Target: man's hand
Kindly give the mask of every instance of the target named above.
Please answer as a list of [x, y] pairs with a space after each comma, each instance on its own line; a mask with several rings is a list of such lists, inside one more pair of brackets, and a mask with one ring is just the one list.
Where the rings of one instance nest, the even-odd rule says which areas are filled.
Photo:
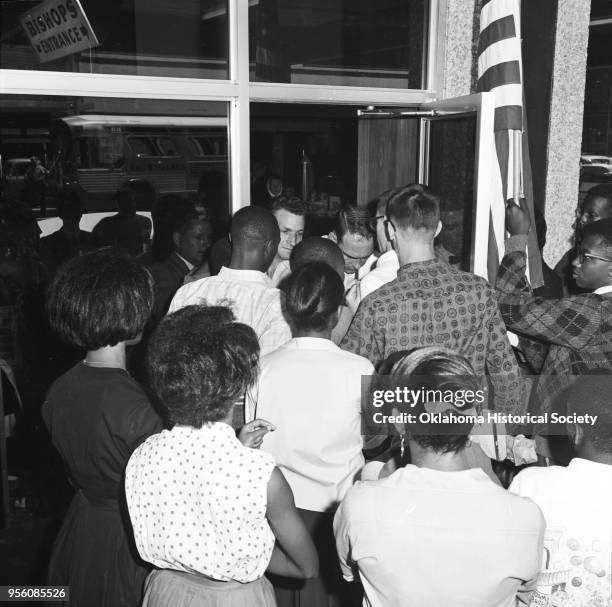
[[528, 213], [524, 208], [524, 199], [521, 199], [521, 206], [519, 206], [512, 201], [508, 201], [506, 208], [506, 228], [511, 236], [520, 235], [527, 235], [530, 229], [531, 221]]
[[238, 435], [239, 440], [244, 446], [255, 449], [259, 448], [262, 444], [263, 438], [267, 432], [276, 430], [276, 428], [273, 424], [263, 419], [255, 419], [242, 427]]

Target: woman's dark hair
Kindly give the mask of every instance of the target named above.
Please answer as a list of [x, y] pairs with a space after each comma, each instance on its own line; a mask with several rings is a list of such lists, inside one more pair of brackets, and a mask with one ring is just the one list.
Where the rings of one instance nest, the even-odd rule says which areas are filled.
[[[458, 396], [465, 396], [465, 391], [476, 392], [482, 388], [469, 361], [462, 356], [436, 347], [426, 347], [414, 350], [394, 363], [390, 375], [396, 379], [396, 384], [416, 390], [420, 389], [445, 392], [450, 391]], [[440, 453], [458, 452], [467, 445], [473, 424], [467, 421], [463, 423], [419, 422], [409, 425], [406, 429], [411, 438], [422, 447]], [[458, 417], [466, 412], [461, 408], [450, 403], [435, 403], [446, 413], [454, 413]], [[430, 412], [427, 406], [421, 401], [411, 408], [409, 412], [415, 414], [418, 420], [421, 413]], [[472, 408], [466, 405], [466, 409]]]
[[337, 272], [332, 269], [328, 264], [320, 262], [310, 262], [299, 268], [290, 276], [286, 296], [286, 313], [295, 332], [310, 331], [322, 331], [326, 329], [333, 314], [336, 313], [343, 300], [344, 294], [344, 286]]
[[142, 332], [150, 315], [153, 301], [153, 280], [148, 271], [132, 259], [109, 248], [105, 248], [74, 258], [61, 266], [48, 290], [46, 306], [50, 324], [64, 341], [89, 350], [93, 350], [135, 338]]
[[233, 404], [256, 379], [259, 354], [258, 338], [252, 328], [244, 324], [236, 322], [230, 309], [222, 306], [187, 306], [164, 318], [155, 331], [149, 343], [147, 357], [149, 382], [166, 413], [170, 422], [200, 428], [205, 423], [224, 420]]

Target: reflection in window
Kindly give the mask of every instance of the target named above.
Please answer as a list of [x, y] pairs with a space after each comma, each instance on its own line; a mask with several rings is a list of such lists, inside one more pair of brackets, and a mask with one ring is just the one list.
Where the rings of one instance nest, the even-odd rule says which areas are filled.
[[146, 193], [140, 210], [149, 210], [157, 197], [170, 193], [184, 196], [195, 202], [204, 200], [220, 223], [229, 215], [228, 155], [219, 154], [203, 156], [193, 153], [190, 140], [209, 141], [213, 151], [227, 151], [227, 103], [217, 102], [79, 97], [0, 95], [2, 134], [0, 138], [0, 155], [3, 161], [4, 195], [23, 200], [23, 177], [13, 176], [12, 168], [27, 170], [30, 156], [38, 155], [47, 172], [45, 183], [45, 198], [49, 215], [53, 214], [56, 203], [63, 191], [75, 196], [82, 202], [85, 212], [114, 210], [113, 194], [128, 182], [138, 182]]
[[95, 45], [92, 37], [83, 34], [83, 22], [70, 20], [70, 13], [77, 14], [73, 2], [63, 0], [62, 5], [66, 18], [37, 29], [35, 15], [43, 9], [43, 3], [29, 0], [5, 0], [0, 3], [0, 24], [1, 30], [0, 67], [10, 69], [30, 69], [75, 72], [228, 79], [228, 25], [226, 0], [172, 0], [124, 0], [120, 2], [105, 0], [83, 0], [81, 4], [99, 45]]
[[151, 138], [145, 137], [131, 137], [127, 140], [132, 151], [137, 157], [150, 156], [156, 156], [160, 155], [160, 154], [153, 142]]
[[189, 138], [189, 145], [192, 154], [199, 157], [210, 156], [227, 156], [227, 139], [216, 136], [207, 136], [205, 137]]
[[177, 155], [174, 144], [170, 138], [163, 137], [159, 137], [155, 139], [156, 146], [161, 154], [161, 155], [166, 156], [173, 156]]
[[436, 242], [438, 255], [449, 263], [458, 265], [462, 270], [472, 271], [471, 244], [473, 240], [473, 227], [475, 203], [474, 189], [476, 138], [476, 120], [474, 116], [462, 116], [458, 117], [432, 120], [430, 130], [429, 185], [440, 198], [441, 204], [440, 212], [443, 228]]
[[354, 0], [347, 2], [340, 0], [251, 0], [249, 14], [251, 81], [360, 86], [423, 89], [423, 65], [426, 47], [425, 23], [428, 17], [428, 0]]

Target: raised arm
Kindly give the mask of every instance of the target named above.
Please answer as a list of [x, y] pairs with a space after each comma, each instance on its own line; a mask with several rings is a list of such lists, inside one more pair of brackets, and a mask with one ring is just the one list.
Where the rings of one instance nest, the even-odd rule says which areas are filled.
[[307, 578], [313, 577], [317, 574], [319, 565], [316, 549], [306, 528], [296, 509], [292, 492], [281, 472], [275, 467], [268, 483], [267, 500], [267, 517], [268, 521], [277, 541], [268, 568], [268, 572], [286, 577]]
[[602, 321], [602, 304], [599, 298], [590, 294], [566, 297], [562, 299], [548, 300], [534, 297], [526, 275], [527, 258], [525, 251], [528, 227], [520, 215], [526, 213], [512, 204], [507, 214], [507, 226], [512, 236], [506, 243], [506, 254], [503, 259], [498, 272], [496, 287], [499, 293], [499, 305], [502, 316], [507, 328], [536, 339], [580, 350], [600, 334]]

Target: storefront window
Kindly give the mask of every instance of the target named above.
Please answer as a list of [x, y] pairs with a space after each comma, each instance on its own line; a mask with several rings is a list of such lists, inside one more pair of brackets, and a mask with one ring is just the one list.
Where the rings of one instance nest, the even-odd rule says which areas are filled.
[[47, 0], [43, 2], [24, 0], [8, 0], [0, 3], [1, 40], [0, 55], [0, 67], [8, 69], [41, 70], [72, 72], [221, 79], [228, 79], [228, 13], [226, 0], [80, 0]]
[[[156, 200], [165, 193], [181, 195], [210, 208], [214, 214], [226, 217], [230, 211], [227, 145], [228, 129], [227, 106], [224, 102], [201, 102], [74, 97], [3, 96], [1, 113], [2, 135], [0, 146], [3, 172], [3, 195], [30, 205], [37, 214], [52, 215], [59, 198], [67, 193], [80, 199], [85, 212], [114, 210], [114, 192], [129, 183], [136, 183], [140, 193], [139, 210], [150, 211]], [[38, 157], [45, 172], [44, 186], [36, 189], [29, 187], [27, 170], [32, 156]], [[194, 149], [192, 141], [200, 141], [209, 153], [201, 156]]]
[[424, 89], [424, 58], [426, 54], [426, 25], [429, 10], [427, 0], [355, 0], [348, 2], [336, 0], [250, 0], [249, 5], [250, 59], [250, 80], [263, 82], [414, 89]]
[[343, 202], [356, 203], [357, 169], [357, 134], [356, 106], [319, 106], [307, 104], [276, 104], [252, 103], [250, 109], [251, 124], [250, 135], [251, 165], [251, 203], [266, 207], [273, 197], [281, 193], [302, 198], [309, 208], [308, 227], [310, 233], [327, 233], [331, 228], [328, 220], [335, 215]]

